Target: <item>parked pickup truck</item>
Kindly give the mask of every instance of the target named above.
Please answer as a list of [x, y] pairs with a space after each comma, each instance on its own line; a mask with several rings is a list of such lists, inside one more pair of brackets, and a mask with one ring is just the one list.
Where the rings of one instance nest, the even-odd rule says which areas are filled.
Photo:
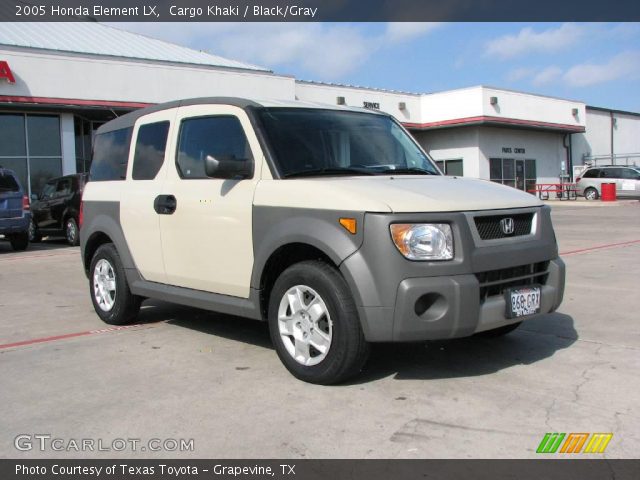
[[548, 207], [529, 194], [487, 181], [443, 176], [424, 151], [394, 118], [383, 113], [297, 102], [261, 102], [232, 98], [200, 98], [162, 104], [127, 114], [98, 128], [90, 179], [85, 188], [80, 216], [82, 256], [96, 313], [107, 323], [120, 325], [134, 322], [142, 300], [153, 298], [268, 322], [274, 347], [286, 368], [300, 380], [322, 384], [338, 383], [362, 371], [371, 342], [404, 342], [463, 337], [482, 332], [498, 335], [510, 332], [524, 320], [556, 310], [563, 298], [565, 268], [558, 251]]

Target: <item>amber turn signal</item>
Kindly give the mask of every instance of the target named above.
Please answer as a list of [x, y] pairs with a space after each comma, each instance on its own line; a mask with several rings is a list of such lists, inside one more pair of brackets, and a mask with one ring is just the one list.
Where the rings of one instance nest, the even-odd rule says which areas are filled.
[[348, 232], [352, 234], [356, 234], [357, 230], [357, 224], [356, 219], [352, 218], [341, 218], [340, 217], [339, 222]]

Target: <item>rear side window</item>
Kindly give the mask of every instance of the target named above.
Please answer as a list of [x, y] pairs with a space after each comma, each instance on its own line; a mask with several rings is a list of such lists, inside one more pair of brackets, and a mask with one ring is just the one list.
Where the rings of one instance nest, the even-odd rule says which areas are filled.
[[640, 171], [629, 168], [624, 168], [622, 174], [622, 178], [629, 179], [640, 179]]
[[92, 181], [101, 181], [124, 180], [126, 177], [126, 173], [132, 128], [130, 127], [96, 135], [94, 146], [90, 177]]
[[138, 131], [138, 135], [135, 149], [132, 176], [133, 180], [150, 180], [154, 179], [162, 166], [164, 158], [169, 127], [169, 121], [164, 121], [141, 126]]
[[597, 178], [599, 174], [599, 169], [590, 169], [583, 173], [582, 179], [583, 178]]
[[0, 173], [0, 192], [16, 192], [20, 190], [20, 186], [14, 177], [10, 174]]
[[185, 179], [197, 179], [208, 178], [205, 173], [204, 162], [208, 155], [221, 159], [251, 162], [252, 157], [249, 145], [239, 119], [233, 116], [216, 116], [214, 117], [202, 117], [183, 120], [180, 130], [177, 162], [177, 166], [180, 176]]
[[601, 175], [605, 178], [612, 178], [616, 179], [622, 177], [622, 170], [624, 169], [618, 168], [608, 168], [603, 170], [604, 175]]

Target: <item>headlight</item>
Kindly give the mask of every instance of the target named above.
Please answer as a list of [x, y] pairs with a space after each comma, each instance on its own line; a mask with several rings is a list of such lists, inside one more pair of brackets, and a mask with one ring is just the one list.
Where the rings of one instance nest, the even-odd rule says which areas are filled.
[[411, 260], [449, 260], [453, 259], [454, 251], [452, 230], [450, 224], [392, 224], [390, 227], [391, 235], [394, 243], [400, 252], [407, 258]]

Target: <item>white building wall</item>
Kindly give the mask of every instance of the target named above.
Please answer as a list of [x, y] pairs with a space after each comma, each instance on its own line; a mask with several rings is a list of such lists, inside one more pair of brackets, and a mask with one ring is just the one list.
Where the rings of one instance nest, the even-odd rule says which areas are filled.
[[596, 110], [587, 108], [587, 127], [585, 133], [572, 135], [572, 156], [574, 165], [583, 165], [585, 156], [600, 157], [599, 163], [612, 163], [611, 157], [612, 150], [615, 157], [615, 162], [626, 162], [640, 164], [640, 115], [629, 114], [613, 111], [614, 122], [613, 131], [613, 150], [612, 146], [612, 113], [607, 110]]
[[619, 156], [626, 155], [633, 155], [636, 160], [636, 164], [640, 164], [640, 135], [640, 116], [618, 113], [614, 113], [615, 124], [613, 134], [614, 153]]
[[443, 129], [415, 132], [411, 132], [420, 144], [435, 161], [461, 159], [463, 159], [463, 173], [465, 177], [484, 178], [479, 169], [480, 163], [480, 150], [478, 146], [479, 138], [479, 128], [475, 127], [465, 127], [467, 128]]
[[[566, 151], [563, 145], [564, 134], [560, 133], [515, 129], [508, 129], [492, 127], [481, 127], [479, 137], [479, 146], [481, 151], [480, 170], [481, 178], [489, 178], [489, 158], [536, 159], [536, 168], [538, 183], [558, 183], [561, 170], [561, 163], [566, 160]], [[525, 148], [525, 153], [513, 153], [513, 148]], [[502, 151], [503, 147], [512, 148], [512, 153], [506, 153]]]
[[[579, 127], [584, 127], [586, 123], [585, 104], [580, 102], [513, 91], [497, 89], [488, 87], [482, 87], [482, 111], [484, 116], [502, 117], [506, 118], [565, 125]], [[497, 97], [497, 105], [491, 105], [490, 97]], [[573, 109], [577, 109], [577, 115], [573, 114]]]
[[[421, 122], [421, 108], [420, 95], [390, 92], [378, 90], [344, 86], [311, 83], [307, 82], [295, 82], [295, 95], [298, 100], [320, 103], [336, 106], [338, 97], [344, 97], [347, 106], [363, 108], [365, 102], [378, 103], [381, 111], [391, 114], [401, 122]], [[400, 108], [400, 102], [404, 102], [406, 106], [405, 110]]]
[[476, 117], [483, 115], [482, 104], [483, 99], [482, 92], [482, 87], [474, 87], [469, 88], [423, 95], [421, 101], [422, 116], [419, 123], [431, 123], [457, 119]]
[[585, 133], [578, 134], [574, 134], [572, 138], [573, 160], [575, 165], [583, 164], [583, 157], [586, 155], [611, 155], [611, 121], [609, 112], [594, 110], [587, 110], [587, 124]]
[[16, 80], [15, 85], [0, 81], [0, 95], [41, 97], [149, 103], [158, 103], [177, 99], [207, 96], [233, 96], [253, 98], [268, 98], [293, 100], [295, 95], [294, 78], [252, 71], [228, 70], [204, 66], [178, 65], [100, 57], [91, 57], [69, 54], [53, 54], [1, 47], [0, 58], [8, 62]]

